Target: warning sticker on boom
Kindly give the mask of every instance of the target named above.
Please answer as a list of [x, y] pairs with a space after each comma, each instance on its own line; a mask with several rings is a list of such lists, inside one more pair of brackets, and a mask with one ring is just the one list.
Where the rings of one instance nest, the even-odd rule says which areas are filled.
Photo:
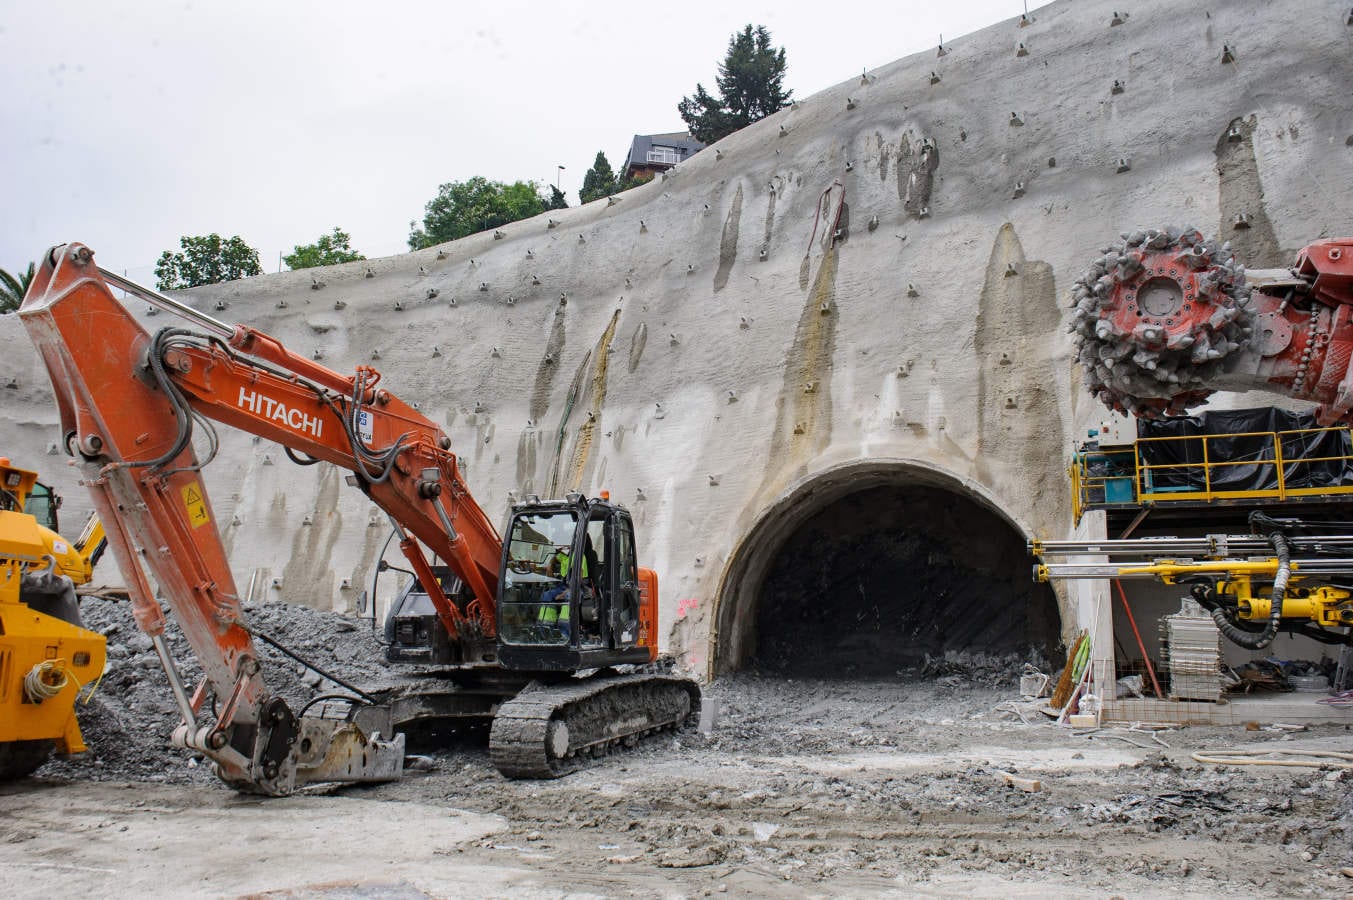
[[357, 428], [359, 436], [366, 445], [371, 445], [373, 441], [374, 429], [374, 416], [370, 411], [362, 410], [358, 412], [357, 423]]
[[206, 524], [210, 521], [202, 489], [199, 483], [195, 481], [182, 487], [181, 491], [189, 521], [194, 529]]

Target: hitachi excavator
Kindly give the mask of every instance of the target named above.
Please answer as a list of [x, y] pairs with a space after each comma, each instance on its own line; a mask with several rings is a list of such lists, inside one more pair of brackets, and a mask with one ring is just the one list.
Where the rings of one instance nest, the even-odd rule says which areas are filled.
[[[138, 626], [150, 636], [182, 716], [172, 742], [211, 759], [221, 780], [242, 791], [281, 796], [308, 782], [393, 781], [402, 771], [405, 726], [429, 716], [491, 717], [490, 758], [509, 777], [552, 778], [646, 734], [683, 725], [699, 709], [696, 683], [657, 667], [657, 574], [638, 566], [633, 521], [623, 506], [578, 495], [513, 505], [504, 541], [470, 493], [444, 430], [382, 386], [380, 372], [363, 365], [348, 377], [289, 350], [276, 339], [245, 325], [230, 325], [100, 268], [86, 245], [68, 244], [48, 251], [19, 312], [53, 382], [66, 450], [77, 459], [126, 584]], [[349, 471], [348, 480], [388, 515], [410, 567], [435, 612], [439, 690], [409, 694], [353, 696], [339, 716], [330, 702], [296, 712], [274, 691], [232, 576], [202, 472], [216, 448], [213, 420], [277, 442], [298, 465], [329, 463]], [[166, 622], [152, 578], [204, 672], [196, 688], [183, 683], [163, 635]], [[184, 321], [148, 334], [110, 290], [111, 284]], [[196, 430], [210, 451], [200, 459], [193, 443]]]
[[20, 778], [40, 767], [54, 750], [67, 755], [87, 750], [75, 714], [76, 697], [87, 687], [92, 688], [103, 671], [106, 657], [104, 637], [83, 628], [75, 588], [91, 581], [92, 565], [101, 547], [97, 520], [88, 523], [85, 534], [73, 544], [60, 536], [56, 513], [60, 498], [38, 481], [36, 473], [13, 465], [7, 458], [0, 457], [0, 780]]
[[[1112, 410], [1147, 420], [1183, 414], [1217, 391], [1262, 391], [1320, 404], [1315, 415], [1323, 425], [1347, 425], [1353, 412], [1353, 238], [1321, 240], [1300, 250], [1291, 268], [1246, 270], [1227, 245], [1204, 237], [1196, 228], [1169, 228], [1129, 232], [1103, 249], [1074, 286], [1072, 331], [1088, 390]], [[1089, 561], [1043, 563], [1035, 568], [1035, 579], [1154, 578], [1169, 584], [1185, 584], [1230, 641], [1251, 650], [1267, 647], [1279, 632], [1297, 633], [1330, 644], [1353, 644], [1353, 522], [1312, 522], [1253, 513], [1250, 534], [1088, 541], [1033, 541], [1029, 550], [1039, 557], [1096, 557]]]

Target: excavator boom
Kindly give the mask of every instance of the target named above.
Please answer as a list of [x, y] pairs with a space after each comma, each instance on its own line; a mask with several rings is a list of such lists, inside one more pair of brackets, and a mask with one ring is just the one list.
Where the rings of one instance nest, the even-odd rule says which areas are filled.
[[[267, 687], [218, 529], [192, 437], [203, 425], [215, 452], [208, 418], [278, 441], [297, 462], [326, 461], [346, 468], [363, 491], [389, 514], [403, 538], [401, 546], [419, 576], [430, 576], [428, 553], [446, 563], [474, 595], [459, 607], [441, 591], [436, 578], [422, 577], [442, 623], [471, 663], [495, 634], [495, 595], [502, 540], [466, 488], [447, 436], [432, 422], [379, 386], [380, 373], [365, 367], [347, 377], [294, 354], [259, 330], [226, 324], [98, 269], [88, 248], [74, 243], [50, 251], [19, 313], [53, 380], [67, 447], [82, 463], [84, 477], [131, 595], [137, 622], [154, 640], [185, 719], [175, 741], [212, 757], [226, 781], [268, 793], [284, 793], [302, 781], [398, 777], [403, 741], [384, 741], [331, 728], [296, 720]], [[192, 695], [178, 680], [162, 638], [164, 619], [146, 570], [164, 595], [204, 671], [204, 685]], [[201, 330], [169, 327], [149, 335], [109, 290], [108, 281], [187, 319]], [[217, 721], [198, 726], [202, 703], [209, 691], [222, 703]]]

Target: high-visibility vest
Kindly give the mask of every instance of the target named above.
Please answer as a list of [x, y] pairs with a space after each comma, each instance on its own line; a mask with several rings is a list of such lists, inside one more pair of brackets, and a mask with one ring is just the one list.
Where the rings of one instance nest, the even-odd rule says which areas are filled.
[[[556, 555], [559, 565], [560, 579], [566, 579], [571, 567], [571, 558], [570, 554], [564, 551], [559, 551]], [[584, 555], [582, 569], [582, 576], [585, 578], [589, 576], [588, 567], [586, 558]]]

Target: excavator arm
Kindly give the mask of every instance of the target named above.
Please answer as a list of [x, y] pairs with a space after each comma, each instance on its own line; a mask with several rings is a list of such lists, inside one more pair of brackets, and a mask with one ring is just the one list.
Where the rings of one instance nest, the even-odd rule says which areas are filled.
[[[151, 636], [184, 718], [174, 742], [210, 756], [224, 780], [244, 790], [280, 795], [307, 781], [386, 780], [400, 776], [404, 740], [365, 734], [350, 722], [296, 716], [270, 689], [229, 566], [201, 469], [216, 451], [211, 419], [277, 441], [297, 463], [328, 462], [351, 471], [350, 479], [387, 513], [402, 537], [401, 546], [433, 601], [440, 620], [469, 663], [492, 646], [501, 539], [465, 485], [447, 436], [435, 424], [379, 386], [380, 373], [364, 366], [348, 377], [297, 355], [261, 331], [226, 324], [98, 268], [88, 247], [72, 243], [49, 251], [20, 311], [54, 385], [67, 450], [80, 460], [85, 481], [129, 590], [138, 626]], [[180, 680], [163, 638], [165, 619], [152, 585], [153, 578], [204, 671], [203, 683], [191, 695]], [[109, 290], [109, 282], [195, 325], [146, 332]], [[450, 567], [474, 593], [456, 604], [431, 576], [429, 554]], [[203, 433], [210, 454], [199, 460], [193, 432]], [[204, 711], [209, 694], [219, 701], [213, 716]]]

